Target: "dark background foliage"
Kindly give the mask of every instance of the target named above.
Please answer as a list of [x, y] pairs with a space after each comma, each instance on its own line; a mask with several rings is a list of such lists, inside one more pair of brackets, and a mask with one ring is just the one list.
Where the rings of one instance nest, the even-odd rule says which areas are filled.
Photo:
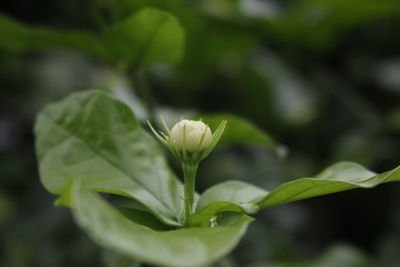
[[[259, 0], [208, 0], [194, 1], [172, 0], [88, 0], [84, 1], [15, 0], [1, 2], [1, 13], [19, 21], [25, 25], [64, 30], [76, 29], [97, 32], [103, 27], [148, 5], [168, 11], [177, 17], [186, 31], [186, 46], [184, 60], [175, 66], [157, 65], [144, 72], [148, 90], [136, 89], [140, 99], [156, 107], [168, 107], [174, 110], [198, 110], [204, 112], [229, 112], [246, 118], [273, 136], [287, 151], [287, 157], [278, 157], [273, 151], [255, 146], [241, 145], [220, 149], [200, 167], [198, 191], [224, 180], [233, 179], [244, 180], [270, 189], [287, 180], [314, 174], [326, 166], [338, 161], [355, 161], [377, 172], [392, 169], [400, 163], [400, 130], [400, 2], [393, 0], [293, 0], [289, 1]], [[112, 266], [111, 260], [75, 225], [67, 209], [52, 207], [54, 197], [45, 191], [39, 181], [32, 130], [36, 113], [46, 104], [76, 91], [99, 86], [104, 69], [116, 69], [112, 64], [106, 64], [87, 54], [66, 49], [47, 49], [43, 51], [14, 51], [0, 46], [0, 262], [1, 266]], [[354, 190], [276, 207], [259, 214], [244, 239], [232, 254], [217, 264], [221, 266], [340, 266], [398, 266], [400, 245], [400, 184], [389, 183], [370, 190]], [[0, 40], [6, 38], [0, 30]]]

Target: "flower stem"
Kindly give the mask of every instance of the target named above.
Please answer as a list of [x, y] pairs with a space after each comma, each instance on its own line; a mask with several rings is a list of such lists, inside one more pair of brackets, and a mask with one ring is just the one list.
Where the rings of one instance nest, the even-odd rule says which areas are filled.
[[193, 209], [195, 197], [195, 182], [196, 174], [198, 166], [198, 163], [187, 162], [183, 162], [182, 165], [184, 177], [184, 187], [185, 209], [185, 222], [187, 225], [189, 216], [193, 213]]

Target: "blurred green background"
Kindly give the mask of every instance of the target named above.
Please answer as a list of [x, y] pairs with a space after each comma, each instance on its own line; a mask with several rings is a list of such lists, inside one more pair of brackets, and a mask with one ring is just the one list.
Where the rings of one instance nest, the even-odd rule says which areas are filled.
[[[61, 1], [39, 0], [5, 0], [1, 2], [0, 39], [0, 266], [8, 267], [31, 266], [135, 266], [132, 262], [101, 250], [74, 223], [68, 209], [52, 207], [55, 197], [46, 192], [39, 181], [32, 130], [37, 112], [46, 104], [79, 90], [101, 88], [110, 83], [119, 84], [119, 76], [130, 79], [130, 73], [118, 64], [107, 63], [90, 53], [43, 35], [41, 39], [30, 33], [39, 27], [62, 32], [71, 31], [100, 32], [104, 27], [145, 7], [151, 6], [167, 11], [177, 17], [186, 33], [186, 43], [183, 60], [177, 64], [153, 64], [140, 73], [142, 84], [129, 85], [124, 93], [135, 94], [138, 110], [147, 103], [148, 109], [137, 115], [146, 117], [147, 111], [158, 110], [180, 114], [192, 111], [208, 112], [228, 112], [246, 118], [271, 135], [287, 153], [286, 157], [278, 156], [271, 150], [250, 145], [239, 145], [219, 149], [201, 165], [198, 181], [198, 191], [228, 179], [244, 180], [268, 189], [295, 178], [312, 175], [336, 161], [355, 161], [377, 172], [395, 168], [400, 160], [400, 2], [396, 0], [248, 0], [71, 0]], [[237, 249], [214, 266], [248, 266], [252, 267], [283, 266], [400, 266], [400, 183], [389, 183], [370, 190], [355, 190], [284, 205], [260, 213]], [[10, 28], [10, 19], [19, 23], [25, 30]]]

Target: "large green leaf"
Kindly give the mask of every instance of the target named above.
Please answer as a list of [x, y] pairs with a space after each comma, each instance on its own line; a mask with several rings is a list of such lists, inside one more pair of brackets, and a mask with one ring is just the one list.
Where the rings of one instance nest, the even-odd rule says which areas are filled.
[[79, 180], [72, 185], [72, 190], [66, 191], [66, 194], [71, 194], [72, 204], [74, 217], [82, 228], [100, 245], [104, 247], [148, 263], [171, 266], [197, 266], [211, 262], [221, 257], [229, 252], [237, 243], [245, 232], [252, 219], [244, 215], [239, 215], [232, 221], [218, 227], [190, 228], [161, 232], [155, 231], [142, 225], [137, 224], [125, 217], [114, 208], [94, 193], [90, 192], [79, 185]]
[[174, 16], [166, 12], [152, 8], [145, 8], [112, 26], [105, 34], [106, 41], [118, 60], [135, 68], [157, 62], [161, 62], [176, 63], [182, 58], [184, 49], [184, 32], [180, 24]]
[[[394, 169], [381, 174], [377, 174], [355, 163], [347, 162], [342, 162], [331, 166], [312, 178], [302, 178], [283, 184], [270, 192], [264, 191], [251, 185], [241, 182], [239, 183], [230, 181], [219, 184], [209, 189], [200, 197], [199, 204], [199, 211], [191, 217], [191, 223], [194, 225], [204, 225], [213, 216], [219, 212], [224, 211], [228, 211], [245, 212], [251, 214], [255, 213], [263, 209], [281, 204], [299, 200], [333, 193], [358, 188], [371, 188], [383, 183], [400, 180], [400, 166]], [[234, 192], [239, 192], [236, 196]]]
[[[182, 207], [183, 188], [181, 184], [171, 172], [155, 140], [146, 133], [138, 123], [129, 107], [120, 101], [105, 93], [98, 91], [89, 91], [75, 94], [57, 103], [50, 105], [39, 114], [35, 129], [37, 150], [41, 180], [48, 191], [55, 194], [60, 194], [72, 179], [80, 179], [84, 187], [103, 192], [118, 194], [136, 199], [151, 210], [158, 217], [165, 222], [171, 224], [179, 224]], [[69, 200], [64, 198], [62, 202], [67, 205]]]
[[89, 32], [81, 31], [68, 31], [54, 30], [41, 27], [31, 27], [25, 26], [4, 15], [0, 15], [0, 48], [20, 53], [30, 51], [43, 51], [61, 49], [68, 49], [83, 52], [95, 56], [104, 60], [109, 60], [111, 57], [110, 53], [113, 52], [105, 46], [100, 37]]

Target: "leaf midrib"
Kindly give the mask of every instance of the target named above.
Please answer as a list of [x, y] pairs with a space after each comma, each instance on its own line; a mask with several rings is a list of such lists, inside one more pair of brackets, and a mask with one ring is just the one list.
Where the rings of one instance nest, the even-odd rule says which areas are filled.
[[[262, 205], [262, 202], [268, 202], [268, 201], [273, 195], [274, 191], [271, 191], [271, 194], [269, 194], [264, 198], [265, 199], [260, 201], [261, 203], [260, 207], [264, 208], [268, 208], [272, 206], [286, 203], [290, 202], [294, 200], [302, 200], [300, 199], [296, 199], [296, 197], [304, 193], [313, 189], [319, 188], [328, 185], [332, 185], [330, 184], [319, 184], [317, 185], [313, 184], [313, 186], [299, 191], [294, 194], [295, 195], [290, 195], [289, 197], [284, 199], [283, 201], [279, 201], [278, 203], [274, 203], [267, 205]], [[347, 190], [356, 188], [357, 187], [353, 184], [341, 181], [333, 181], [331, 182], [340, 183], [349, 187]], [[315, 197], [319, 196], [321, 195], [317, 195]], [[337, 191], [340, 192], [342, 191]], [[336, 192], [331, 192], [334, 193]]]
[[134, 70], [140, 67], [143, 63], [143, 62], [147, 55], [149, 50], [152, 49], [150, 45], [160, 30], [162, 26], [166, 23], [168, 19], [166, 16], [167, 15], [163, 14], [164, 16], [161, 17], [158, 22], [156, 26], [149, 35], [143, 43], [138, 48], [136, 53], [138, 56], [132, 65], [132, 69]]
[[99, 151], [95, 149], [86, 143], [82, 138], [71, 131], [67, 128], [59, 124], [49, 116], [45, 113], [43, 113], [44, 118], [46, 119], [54, 125], [66, 132], [71, 136], [75, 138], [81, 142], [83, 144], [92, 152], [101, 158], [113, 167], [115, 168], [125, 175], [131, 178], [131, 181], [141, 186], [156, 200], [165, 208], [171, 212], [173, 218], [174, 217], [175, 219], [175, 211], [170, 208], [167, 204], [157, 198], [153, 192], [146, 186], [142, 183], [138, 181], [135, 177], [130, 174], [125, 170], [121, 167], [105, 156]]

